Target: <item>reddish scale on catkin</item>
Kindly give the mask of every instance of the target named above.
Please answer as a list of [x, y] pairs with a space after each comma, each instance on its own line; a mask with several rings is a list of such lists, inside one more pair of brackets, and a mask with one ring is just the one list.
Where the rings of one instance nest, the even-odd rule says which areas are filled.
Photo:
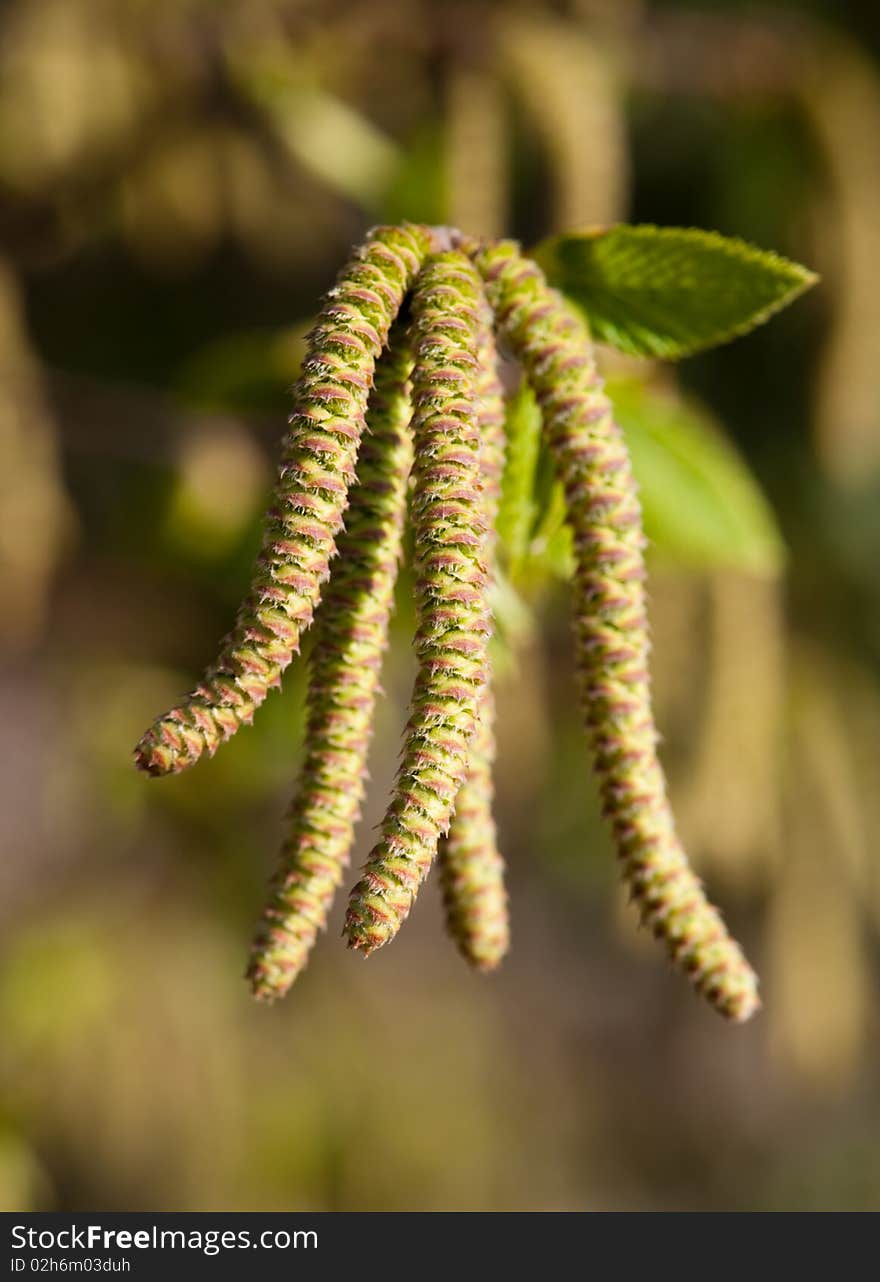
[[482, 506], [479, 447], [475, 409], [475, 389], [481, 284], [471, 261], [456, 251], [430, 257], [415, 284], [412, 303], [414, 465], [411, 508], [414, 533], [417, 671], [400, 768], [379, 839], [351, 896], [344, 928], [350, 947], [369, 953], [389, 941], [399, 929], [434, 858], [440, 835], [447, 831], [454, 803], [466, 773], [468, 749], [487, 678], [488, 613], [486, 556], [487, 530]]
[[304, 763], [270, 898], [253, 949], [248, 974], [256, 998], [270, 1001], [284, 995], [304, 967], [347, 866], [363, 798], [367, 757], [400, 556], [412, 451], [408, 379], [413, 364], [404, 333], [395, 326], [385, 356], [378, 362], [357, 469], [358, 479], [350, 492], [344, 532], [337, 538], [338, 557], [317, 614], [311, 659]]
[[583, 323], [512, 242], [500, 242], [474, 252], [501, 332], [525, 368], [543, 412], [547, 435], [565, 491], [576, 551], [575, 600], [577, 655], [582, 700], [593, 747], [605, 813], [610, 819], [625, 878], [645, 924], [664, 942], [673, 960], [720, 1013], [737, 1022], [747, 1019], [759, 1006], [756, 977], [690, 868], [676, 834], [656, 749], [656, 736], [650, 700], [641, 513], [626, 447], [596, 372], [589, 337]]
[[[509, 951], [509, 924], [503, 860], [497, 845], [497, 832], [492, 810], [494, 794], [492, 775], [495, 757], [494, 698], [488, 682], [477, 712], [477, 725], [469, 746], [467, 775], [457, 797], [448, 835], [440, 838], [437, 857], [448, 932], [466, 961], [481, 970], [493, 970]], [[490, 577], [494, 565], [495, 531], [505, 453], [504, 402], [492, 325], [492, 313], [484, 299], [478, 341], [477, 415], [483, 495], [483, 514], [489, 531], [487, 555]]]
[[260, 553], [248, 594], [216, 660], [196, 689], [148, 730], [135, 749], [136, 764], [152, 776], [178, 772], [194, 764], [206, 751], [209, 755], [251, 718], [299, 649], [300, 636], [310, 624], [335, 551], [362, 433], [375, 362], [387, 341], [389, 329], [431, 243], [429, 229], [408, 225], [400, 228], [377, 228], [352, 258], [327, 296], [309, 340], [307, 356], [294, 391], [294, 407]]

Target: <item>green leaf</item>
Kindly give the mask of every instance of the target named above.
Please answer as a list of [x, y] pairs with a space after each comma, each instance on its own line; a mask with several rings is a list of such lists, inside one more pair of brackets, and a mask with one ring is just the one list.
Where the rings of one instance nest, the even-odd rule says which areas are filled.
[[537, 514], [529, 547], [530, 568], [538, 568], [548, 574], [567, 580], [572, 576], [575, 566], [572, 533], [567, 518], [567, 507], [562, 485], [555, 477], [555, 470], [549, 450], [543, 446], [536, 478], [536, 502]]
[[505, 551], [510, 572], [515, 575], [527, 554], [536, 515], [535, 484], [541, 441], [541, 415], [531, 388], [524, 379], [518, 389], [509, 399], [506, 406], [505, 429], [507, 439], [504, 468], [496, 527], [500, 542]]
[[785, 550], [772, 510], [738, 453], [706, 410], [693, 401], [634, 379], [609, 381], [607, 389], [615, 408], [616, 416], [625, 433], [640, 491], [646, 533], [655, 554], [698, 568], [711, 569], [731, 568], [764, 577], [775, 577], [784, 565]]
[[[745, 463], [708, 411], [693, 399], [683, 399], [674, 389], [636, 378], [617, 378], [607, 384], [617, 418], [625, 434], [639, 490], [650, 556], [702, 571], [731, 569], [765, 578], [777, 577], [785, 562], [785, 549], [773, 512]], [[525, 543], [517, 543], [517, 560], [507, 557], [511, 574], [520, 586], [532, 588], [547, 577], [570, 578], [575, 564], [562, 487], [555, 478], [549, 451], [542, 440], [531, 473], [531, 490], [519, 507], [529, 523]]]
[[585, 310], [595, 338], [630, 354], [675, 359], [723, 342], [759, 325], [815, 283], [818, 277], [807, 269], [772, 252], [759, 250], [742, 241], [699, 230], [623, 225], [548, 238], [538, 246], [533, 255], [552, 283]]

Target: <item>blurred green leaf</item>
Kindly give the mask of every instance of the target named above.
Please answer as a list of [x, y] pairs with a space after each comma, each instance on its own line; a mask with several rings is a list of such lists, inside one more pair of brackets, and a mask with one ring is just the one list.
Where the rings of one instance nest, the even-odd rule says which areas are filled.
[[556, 470], [549, 449], [542, 443], [536, 474], [535, 506], [536, 514], [529, 547], [530, 561], [530, 573], [540, 569], [546, 574], [565, 579], [570, 578], [574, 571], [574, 559], [571, 530], [567, 522], [567, 507], [562, 487], [556, 478]]
[[277, 411], [287, 405], [288, 387], [297, 375], [304, 354], [309, 322], [304, 321], [283, 329], [251, 330], [227, 335], [200, 346], [182, 365], [176, 379], [176, 394], [186, 406], [197, 409], [228, 412]]
[[492, 671], [498, 675], [516, 672], [518, 651], [532, 638], [535, 621], [533, 611], [528, 603], [500, 568], [496, 566], [490, 591], [490, 600], [494, 625], [492, 641]]
[[595, 337], [631, 354], [674, 359], [722, 343], [761, 324], [818, 280], [811, 271], [774, 253], [757, 249], [741, 241], [701, 230], [624, 225], [547, 238], [533, 253], [552, 284], [562, 290], [586, 312]]
[[229, 69], [239, 90], [262, 112], [277, 137], [295, 159], [339, 193], [370, 209], [378, 209], [401, 160], [398, 146], [360, 110], [316, 84], [310, 71], [281, 44], [275, 42], [261, 54], [251, 49], [245, 58], [237, 49], [229, 49]]
[[565, 503], [551, 454], [543, 437], [540, 411], [531, 388], [525, 380], [507, 402], [506, 419], [507, 447], [500, 505], [496, 526], [511, 580], [519, 589], [528, 591], [530, 578], [546, 576], [569, 578], [573, 570], [570, 532], [565, 521]]
[[541, 443], [541, 415], [531, 388], [524, 379], [517, 390], [509, 399], [506, 406], [505, 428], [507, 440], [504, 469], [496, 528], [512, 573], [516, 573], [527, 554], [536, 514], [535, 482]]
[[426, 122], [413, 131], [400, 154], [399, 162], [389, 182], [380, 210], [382, 220], [394, 223], [406, 220], [434, 224], [447, 223], [449, 216], [449, 200], [447, 166], [445, 162], [445, 133], [435, 122]]
[[[633, 377], [609, 381], [607, 390], [614, 404], [616, 417], [625, 433], [640, 494], [646, 533], [653, 552], [670, 561], [697, 569], [735, 569], [765, 578], [779, 574], [785, 559], [784, 547], [772, 510], [739, 455], [709, 413], [693, 399], [683, 399], [676, 392]], [[567, 523], [565, 499], [545, 443], [541, 441], [531, 468], [531, 493], [518, 490], [521, 526], [508, 517], [510, 527], [522, 538], [522, 525], [528, 525], [526, 542], [514, 546], [518, 559], [509, 558], [519, 584], [546, 576], [570, 578], [574, 567], [570, 528]]]
[[610, 381], [607, 389], [627, 439], [640, 492], [646, 532], [653, 547], [663, 555], [689, 565], [704, 568], [729, 568], [769, 577], [778, 574], [784, 562], [784, 546], [771, 508], [737, 452], [706, 410], [694, 402], [636, 379]]

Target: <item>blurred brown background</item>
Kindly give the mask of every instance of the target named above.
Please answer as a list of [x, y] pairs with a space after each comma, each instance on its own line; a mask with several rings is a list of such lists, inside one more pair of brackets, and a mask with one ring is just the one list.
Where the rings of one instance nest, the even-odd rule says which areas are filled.
[[[878, 1039], [880, 671], [880, 30], [875, 3], [682, 4], [629, 0], [433, 5], [425, 1], [9, 0], [0, 16], [0, 752], [0, 1205], [7, 1209], [706, 1209], [831, 1210], [880, 1208], [880, 1045]], [[786, 553], [752, 569], [720, 554], [695, 559], [655, 513], [652, 601], [658, 707], [674, 799], [693, 858], [762, 969], [766, 1011], [745, 1029], [728, 1029], [674, 977], [621, 901], [573, 708], [565, 591], [547, 584], [536, 599], [539, 622], [501, 683], [498, 816], [510, 873], [514, 951], [496, 978], [472, 976], [443, 937], [436, 888], [429, 883], [399, 940], [364, 966], [337, 939], [341, 904], [303, 979], [278, 1009], [255, 1008], [240, 975], [296, 771], [301, 734], [302, 667], [217, 759], [180, 778], [153, 784], [133, 772], [129, 750], [146, 723], [201, 671], [243, 591], [308, 316], [350, 247], [373, 221], [407, 217], [536, 239], [552, 229], [620, 219], [713, 227], [795, 256], [823, 273], [823, 286], [764, 330], [665, 375], [713, 411], [768, 499]], [[405, 583], [379, 722], [360, 858], [392, 777], [410, 674]]]

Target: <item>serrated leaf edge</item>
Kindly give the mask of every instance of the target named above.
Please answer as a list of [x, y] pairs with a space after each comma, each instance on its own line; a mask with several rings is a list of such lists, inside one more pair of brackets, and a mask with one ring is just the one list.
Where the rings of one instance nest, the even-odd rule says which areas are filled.
[[[638, 224], [617, 223], [604, 227], [563, 233], [544, 239], [529, 254], [544, 271], [548, 278], [586, 317], [597, 341], [606, 343], [628, 354], [674, 361], [723, 345], [756, 329], [819, 282], [822, 278], [811, 269], [773, 250], [763, 249], [739, 237], [733, 237], [711, 230], [673, 226], [663, 227], [649, 223]], [[707, 246], [714, 245], [730, 257], [738, 256], [752, 262], [761, 260], [768, 266], [778, 266], [793, 278], [789, 289], [745, 320], [721, 331], [709, 339], [692, 343], [683, 343], [677, 340], [660, 340], [642, 345], [617, 341], [609, 334], [609, 326], [596, 322], [583, 298], [572, 294], [554, 278], [553, 263], [550, 248], [555, 242], [581, 237], [585, 240], [597, 241], [619, 230], [648, 233], [661, 239], [684, 235], [694, 236]]]

